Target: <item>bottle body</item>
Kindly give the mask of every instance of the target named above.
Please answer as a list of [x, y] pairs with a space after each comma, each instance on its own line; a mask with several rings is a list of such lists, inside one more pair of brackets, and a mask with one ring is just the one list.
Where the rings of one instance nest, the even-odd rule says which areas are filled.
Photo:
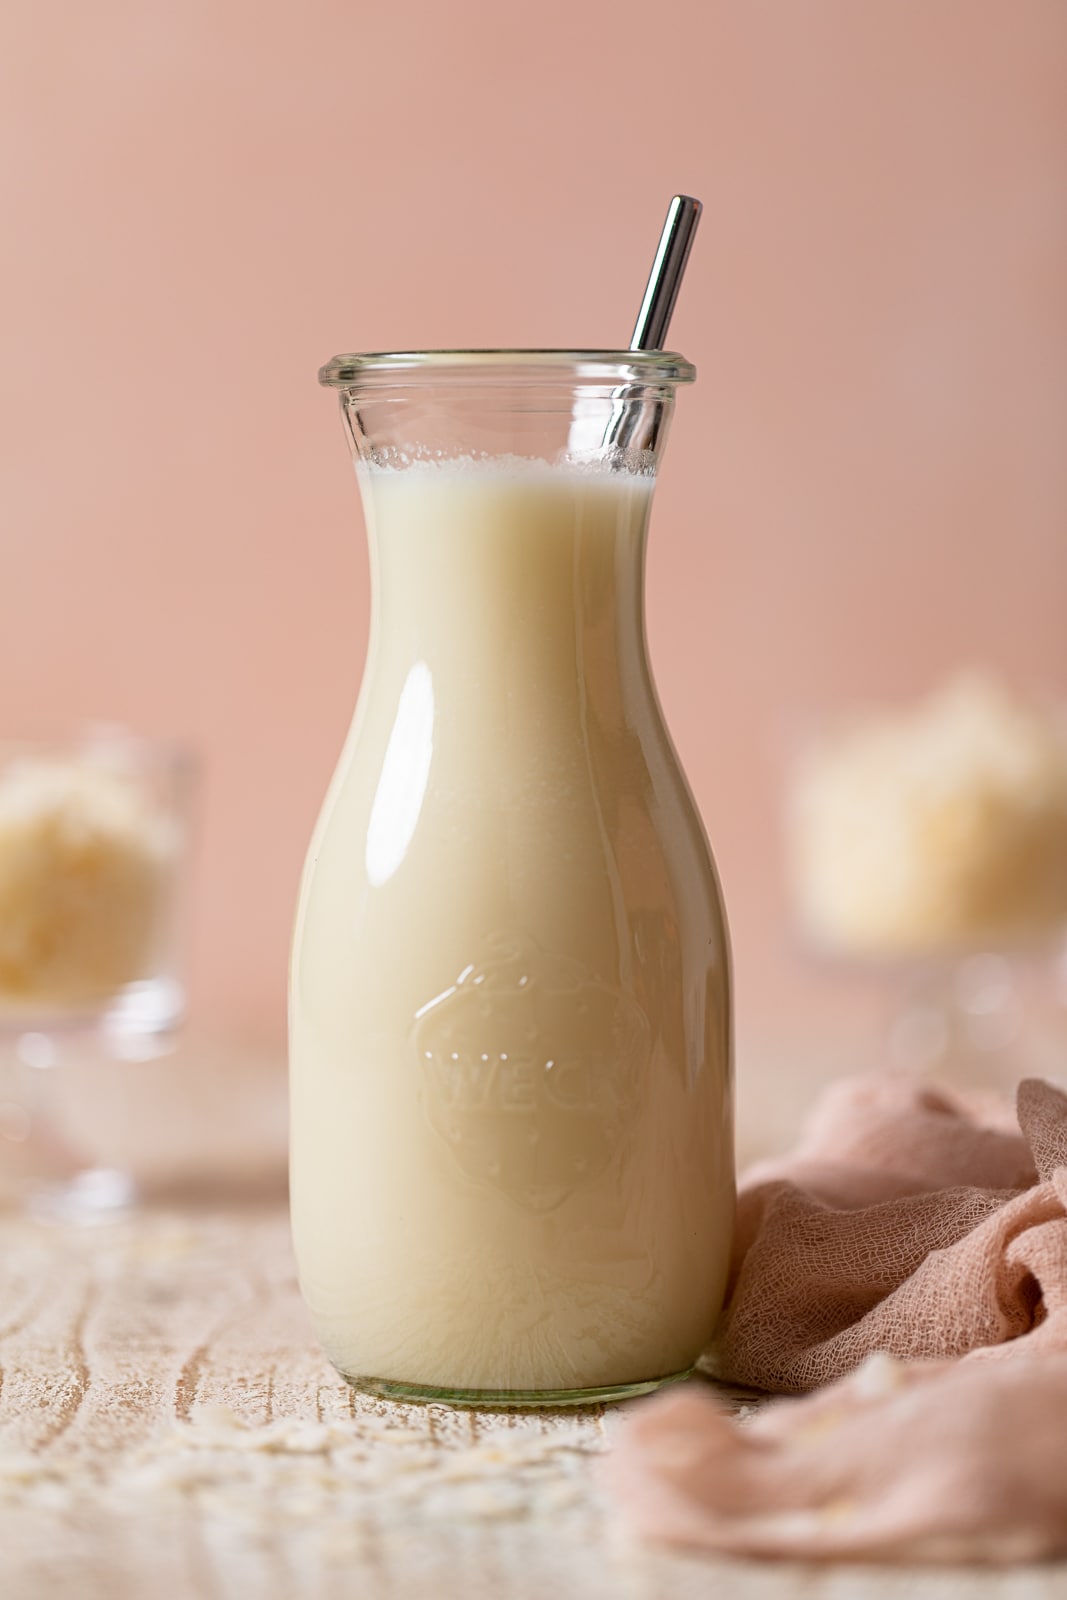
[[292, 1219], [303, 1292], [327, 1354], [352, 1382], [381, 1392], [518, 1403], [637, 1391], [689, 1370], [710, 1336], [725, 1287], [733, 1204], [729, 959], [721, 898], [701, 827], [665, 730], [648, 667], [641, 614], [650, 474], [497, 457], [360, 468], [375, 595], [369, 655], [357, 713], [308, 855], [294, 943], [291, 998]]

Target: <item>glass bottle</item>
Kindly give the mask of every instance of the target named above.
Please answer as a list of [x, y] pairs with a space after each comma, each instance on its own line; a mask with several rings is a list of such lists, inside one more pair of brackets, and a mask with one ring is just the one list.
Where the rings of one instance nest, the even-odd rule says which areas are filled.
[[366, 517], [372, 576], [371, 640], [356, 714], [311, 843], [300, 896], [291, 970], [292, 1218], [302, 1290], [327, 1355], [354, 1386], [383, 1396], [488, 1405], [567, 1404], [639, 1393], [689, 1372], [711, 1335], [725, 1287], [733, 1211], [731, 1009], [728, 943], [722, 900], [703, 829], [667, 733], [650, 673], [643, 612], [646, 525], [676, 386], [696, 376], [681, 357], [660, 352], [466, 351], [336, 357], [319, 376], [338, 391]]

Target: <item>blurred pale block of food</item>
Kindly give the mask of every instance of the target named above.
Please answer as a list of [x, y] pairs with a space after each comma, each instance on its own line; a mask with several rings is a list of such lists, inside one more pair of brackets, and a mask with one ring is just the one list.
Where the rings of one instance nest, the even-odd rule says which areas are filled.
[[837, 955], [882, 958], [907, 957], [957, 949], [995, 949], [1047, 939], [1067, 923], [1067, 717], [1011, 694], [993, 679], [975, 674], [960, 677], [911, 708], [870, 713], [811, 745], [799, 759], [788, 799], [787, 838], [791, 888], [802, 933], [816, 949]]
[[20, 753], [0, 767], [0, 1006], [64, 1008], [105, 1001], [125, 985], [151, 976], [163, 954], [158, 948], [166, 920], [180, 843], [176, 821], [121, 770], [94, 758]]

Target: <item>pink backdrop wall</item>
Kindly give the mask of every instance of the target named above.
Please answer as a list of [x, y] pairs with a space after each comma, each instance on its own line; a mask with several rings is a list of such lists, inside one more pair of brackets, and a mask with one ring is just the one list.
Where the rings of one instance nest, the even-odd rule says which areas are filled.
[[790, 950], [778, 855], [779, 752], [797, 715], [862, 694], [916, 692], [962, 661], [990, 661], [1023, 681], [1067, 691], [1067, 7], [1059, 0], [660, 0], [660, 4], [401, 0], [373, 7], [340, 0], [101, 0], [91, 6], [8, 0], [0, 11], [0, 149], [3, 153], [0, 727], [11, 732], [102, 716], [192, 740], [205, 762], [192, 955], [193, 1003], [203, 1026], [268, 1041], [281, 1037], [290, 915], [304, 843], [354, 701], [367, 627], [367, 579], [355, 494], [333, 401], [315, 385], [315, 366], [339, 348], [625, 343], [667, 197], [679, 188], [702, 196], [707, 210], [670, 341], [699, 365], [699, 386], [683, 395], [655, 519], [650, 576], [651, 634], [662, 695], [719, 857], [734, 921], [743, 1050], [801, 1028], [816, 988]]

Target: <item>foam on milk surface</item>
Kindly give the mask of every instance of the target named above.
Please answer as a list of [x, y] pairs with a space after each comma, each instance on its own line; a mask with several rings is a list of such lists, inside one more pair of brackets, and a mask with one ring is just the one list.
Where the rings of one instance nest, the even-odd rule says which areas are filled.
[[649, 483], [655, 479], [655, 457], [651, 451], [621, 452], [616, 464], [601, 451], [584, 456], [576, 454], [554, 461], [505, 453], [490, 456], [456, 455], [443, 451], [414, 454], [401, 450], [376, 451], [375, 458], [356, 462], [357, 476], [378, 477], [411, 474], [415, 476], [445, 474], [466, 478], [474, 473], [482, 484], [495, 478], [520, 483], [524, 486], [558, 485], [565, 480], [576, 479], [586, 484], [593, 480], [618, 486], [634, 479]]

